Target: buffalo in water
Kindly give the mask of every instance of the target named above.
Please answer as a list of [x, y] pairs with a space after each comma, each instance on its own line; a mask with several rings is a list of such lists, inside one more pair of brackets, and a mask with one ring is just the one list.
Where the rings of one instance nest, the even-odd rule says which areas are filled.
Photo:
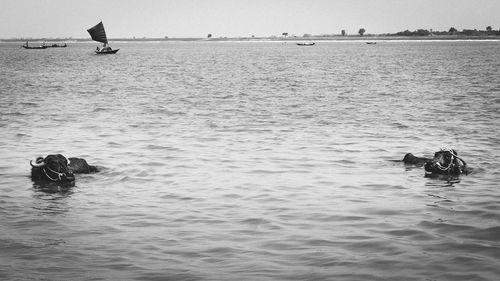
[[31, 168], [31, 179], [36, 182], [56, 182], [67, 183], [74, 182], [75, 178], [74, 174], [81, 173], [95, 173], [99, 170], [96, 166], [92, 166], [87, 163], [85, 159], [79, 158], [67, 158], [60, 154], [56, 154], [54, 155], [49, 155], [44, 158], [40, 157], [30, 161]]
[[468, 174], [469, 170], [466, 163], [462, 158], [458, 157], [458, 154], [455, 150], [446, 148], [442, 148], [441, 150], [435, 153], [433, 158], [417, 157], [410, 153], [407, 153], [402, 160], [405, 164], [424, 165], [425, 170], [427, 174], [435, 174], [457, 176], [463, 174]]

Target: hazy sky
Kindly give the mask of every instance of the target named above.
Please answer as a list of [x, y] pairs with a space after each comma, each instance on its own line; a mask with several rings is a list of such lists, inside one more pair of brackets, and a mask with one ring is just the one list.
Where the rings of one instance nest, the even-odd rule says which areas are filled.
[[263, 36], [279, 35], [284, 32], [299, 36], [306, 34], [339, 34], [343, 28], [350, 34], [355, 34], [362, 26], [369, 33], [384, 33], [420, 29], [447, 30], [452, 26], [458, 29], [483, 29], [491, 25], [495, 30], [500, 29], [500, 0], [260, 0], [0, 0], [0, 38], [23, 37], [60, 37], [89, 38], [86, 29], [96, 24], [102, 19], [109, 38], [152, 37], [204, 37], [210, 32], [214, 37]]

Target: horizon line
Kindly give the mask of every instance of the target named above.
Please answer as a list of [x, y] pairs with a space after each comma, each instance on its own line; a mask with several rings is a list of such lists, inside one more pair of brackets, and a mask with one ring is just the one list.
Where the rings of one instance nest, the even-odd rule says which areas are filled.
[[[461, 39], [466, 38], [483, 38], [487, 39], [498, 38], [500, 41], [500, 34], [447, 34], [414, 35], [398, 35], [395, 33], [388, 33], [384, 34], [367, 34], [361, 35], [357, 34], [347, 35], [336, 34], [328, 35], [292, 36], [256, 36], [220, 37], [148, 37], [125, 37], [109, 38], [108, 41], [189, 41], [189, 40], [193, 41], [197, 40], [206, 41], [237, 40], [274, 40], [281, 41], [304, 40], [327, 40], [332, 38], [339, 39], [345, 38], [345, 40], [354, 39], [373, 38], [371, 39], [382, 38], [420, 38], [418, 39], [426, 38], [431, 39], [437, 37], [452, 39], [455, 38]], [[84, 42], [88, 41], [93, 42], [92, 38], [52, 37], [12, 37], [10, 38], [0, 38], [0, 42], [12, 42], [35, 41], [73, 41]]]

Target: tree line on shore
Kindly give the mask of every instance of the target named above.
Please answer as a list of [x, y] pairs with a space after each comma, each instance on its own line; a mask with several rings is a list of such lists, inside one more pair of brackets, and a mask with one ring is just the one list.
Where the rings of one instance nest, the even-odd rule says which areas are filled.
[[[423, 29], [418, 29], [414, 31], [407, 30], [394, 33], [372, 34], [368, 34], [368, 36], [402, 36], [406, 37], [417, 36], [440, 36], [447, 35], [470, 36], [500, 36], [500, 30], [493, 30], [491, 26], [487, 26], [485, 30], [469, 29], [463, 29], [462, 31], [458, 31], [455, 27], [451, 27], [448, 31], [438, 31]], [[305, 38], [310, 37], [333, 37], [340, 36], [337, 34], [332, 34], [314, 35], [307, 33], [301, 36]], [[298, 38], [298, 36], [292, 35], [291, 36], [288, 32], [284, 32], [280, 35], [285, 38], [291, 37], [292, 38]], [[366, 28], [359, 28], [357, 35], [364, 36], [366, 32]], [[348, 35], [345, 29], [342, 29], [340, 35], [343, 36], [348, 36]], [[208, 40], [209, 39], [213, 38], [211, 33], [207, 35]], [[277, 38], [277, 36], [269, 36], [272, 38]], [[254, 34], [250, 38], [256, 38]]]
[[436, 31], [424, 29], [419, 29], [415, 31], [411, 31], [407, 30], [395, 33], [396, 34], [385, 34], [391, 36], [421, 36], [444, 35], [452, 35], [475, 36], [483, 36], [500, 35], [500, 30], [493, 30], [491, 26], [487, 26], [485, 30], [469, 29], [463, 29], [462, 31], [458, 31], [456, 28], [452, 27], [447, 31]]
[[[485, 30], [469, 29], [463, 29], [462, 31], [458, 31], [456, 28], [452, 27], [447, 31], [438, 31], [423, 29], [418, 29], [414, 31], [407, 30], [394, 33], [372, 34], [367, 34], [370, 36], [376, 35], [389, 36], [403, 36], [407, 37], [416, 36], [439, 36], [448, 35], [471, 36], [500, 36], [500, 30], [493, 30], [491, 26], [487, 26]], [[319, 35], [304, 34], [303, 37], [322, 37], [339, 36], [334, 34], [330, 35]], [[366, 32], [366, 28], [360, 28], [356, 35], [364, 36]], [[348, 36], [346, 30], [341, 30], [340, 36]], [[288, 36], [288, 33], [282, 33], [284, 37]]]

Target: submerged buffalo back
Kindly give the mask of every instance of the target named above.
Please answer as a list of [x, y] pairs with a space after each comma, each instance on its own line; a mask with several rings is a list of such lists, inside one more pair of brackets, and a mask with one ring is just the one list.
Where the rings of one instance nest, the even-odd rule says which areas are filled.
[[406, 164], [410, 164], [421, 165], [425, 164], [427, 162], [431, 161], [431, 159], [422, 157], [417, 157], [415, 156], [411, 153], [407, 153], [404, 157], [402, 161]]
[[69, 162], [68, 169], [74, 173], [91, 173], [98, 172], [98, 171], [97, 167], [89, 165], [86, 161], [85, 159], [79, 158], [69, 158]]

